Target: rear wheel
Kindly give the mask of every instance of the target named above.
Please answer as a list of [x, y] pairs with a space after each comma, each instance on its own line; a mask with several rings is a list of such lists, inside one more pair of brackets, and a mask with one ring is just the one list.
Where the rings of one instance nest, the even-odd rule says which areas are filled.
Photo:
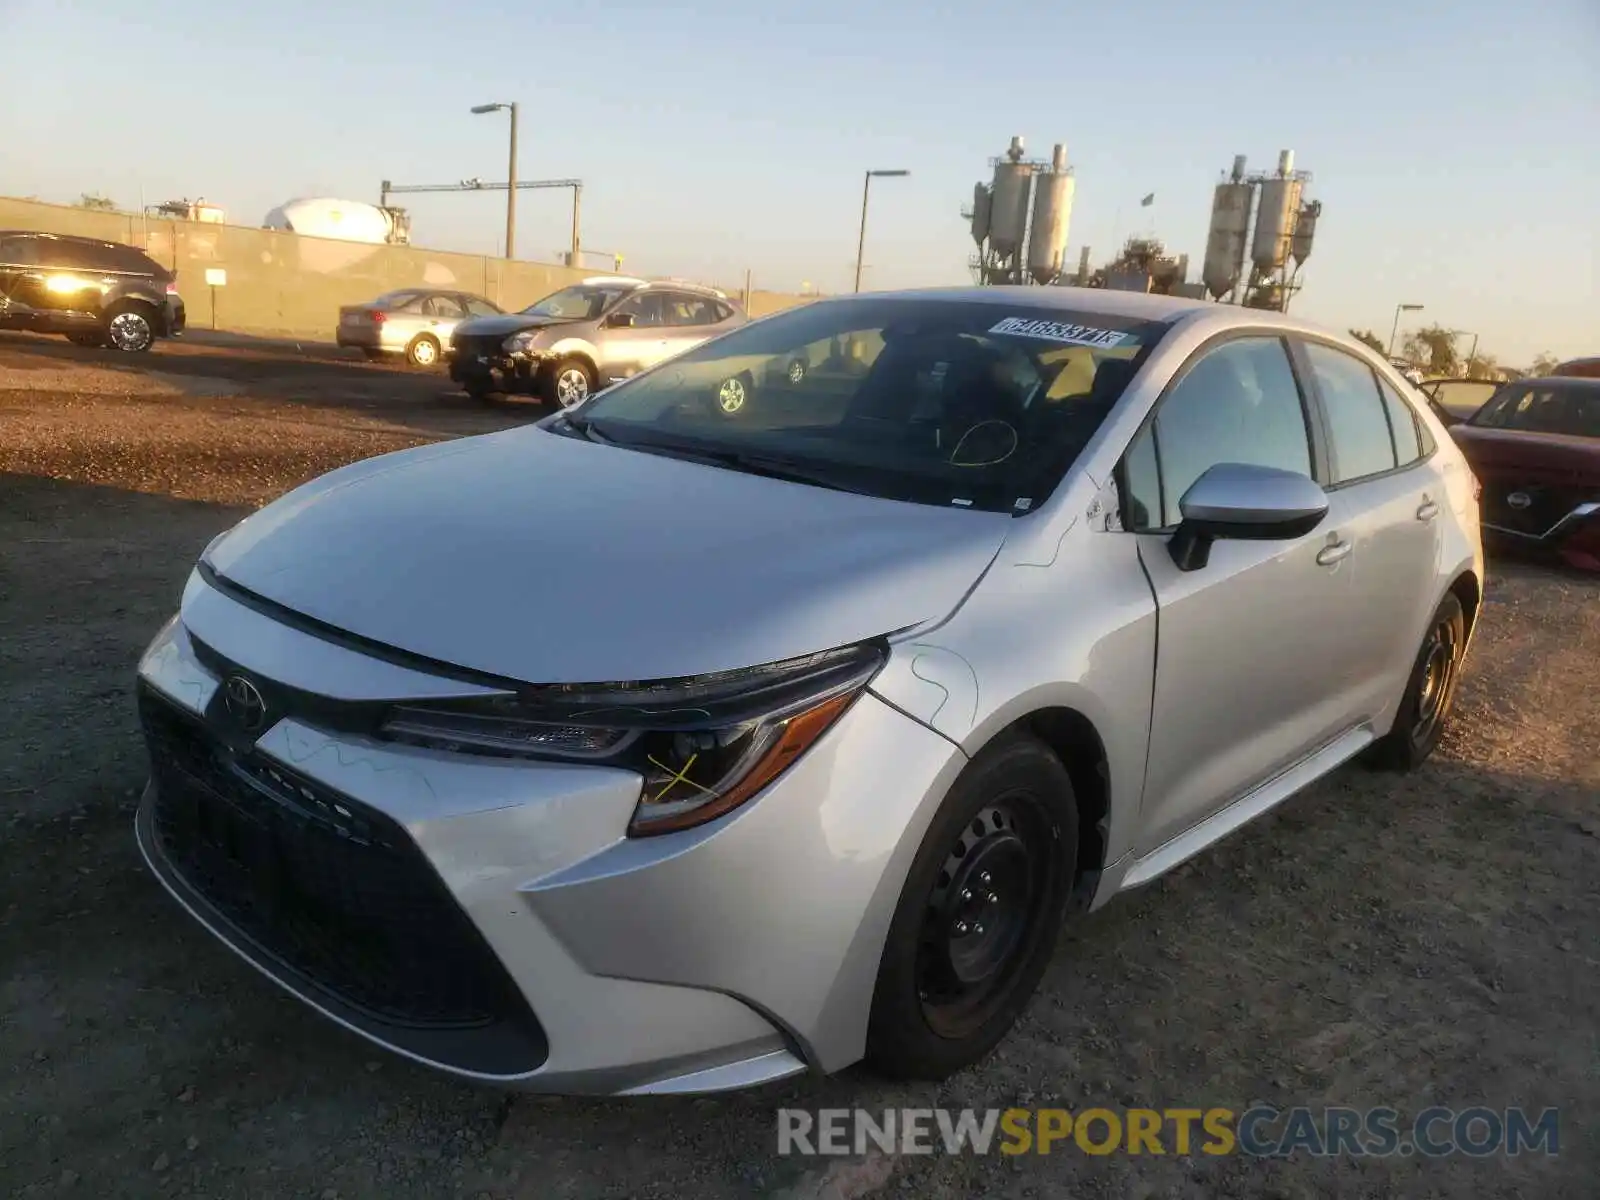
[[1060, 759], [1032, 738], [1019, 737], [985, 750], [962, 773], [935, 817], [915, 857], [890, 926], [874, 992], [867, 1044], [868, 1063], [883, 1073], [902, 1078], [940, 1079], [984, 1057], [1007, 1034], [1033, 993], [1050, 960], [1062, 924], [1077, 856], [1077, 813], [1070, 779]]
[[134, 303], [123, 303], [112, 308], [108, 314], [106, 326], [106, 339], [114, 349], [127, 353], [139, 353], [148, 351], [155, 341], [155, 327], [153, 315], [145, 306]]
[[1427, 759], [1441, 740], [1451, 712], [1466, 640], [1465, 614], [1459, 599], [1453, 593], [1447, 594], [1436, 611], [1413, 666], [1395, 721], [1389, 733], [1372, 746], [1368, 760], [1377, 767], [1408, 772]]
[[438, 363], [441, 353], [440, 342], [430, 334], [418, 334], [408, 345], [405, 352], [408, 363], [416, 367], [430, 367]]

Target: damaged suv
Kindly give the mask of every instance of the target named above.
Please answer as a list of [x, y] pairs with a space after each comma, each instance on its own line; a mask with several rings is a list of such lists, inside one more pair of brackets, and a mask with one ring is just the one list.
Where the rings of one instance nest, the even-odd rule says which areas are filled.
[[605, 275], [562, 289], [517, 313], [474, 319], [457, 326], [451, 341], [450, 376], [477, 400], [496, 392], [537, 395], [550, 405], [568, 408], [615, 381], [630, 376], [746, 322], [745, 315], [722, 291], [679, 282], [655, 283]]

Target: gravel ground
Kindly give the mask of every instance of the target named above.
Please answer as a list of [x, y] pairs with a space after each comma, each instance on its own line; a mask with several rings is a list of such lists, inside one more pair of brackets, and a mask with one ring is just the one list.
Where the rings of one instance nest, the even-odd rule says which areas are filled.
[[[7, 1195], [373, 1197], [915, 1196], [1236, 1197], [1594, 1197], [1600, 1072], [1600, 768], [1594, 750], [1600, 722], [1600, 611], [1594, 579], [1498, 565], [1448, 741], [1430, 765], [1405, 779], [1345, 769], [1182, 869], [1070, 929], [1035, 1004], [995, 1058], [941, 1086], [890, 1086], [858, 1070], [724, 1098], [618, 1102], [514, 1097], [465, 1087], [374, 1051], [283, 997], [180, 914], [137, 861], [129, 823], [145, 768], [131, 708], [132, 667], [205, 541], [249, 508], [341, 462], [433, 438], [508, 426], [538, 414], [524, 406], [473, 410], [438, 377], [248, 341], [164, 347], [136, 365], [38, 339], [0, 337], [0, 1001], [0, 1191]], [[1253, 1161], [1242, 1157], [911, 1157], [840, 1165], [833, 1173], [775, 1156], [775, 1107], [1060, 1105], [1245, 1106], [1258, 1099], [1282, 1105], [1561, 1107], [1561, 1157]]]

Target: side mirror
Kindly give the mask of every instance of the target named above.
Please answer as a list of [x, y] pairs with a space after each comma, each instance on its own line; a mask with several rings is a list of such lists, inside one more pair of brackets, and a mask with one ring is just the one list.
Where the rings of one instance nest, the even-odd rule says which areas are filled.
[[635, 313], [615, 312], [606, 317], [605, 325], [610, 328], [631, 328], [635, 326], [636, 320]]
[[1180, 571], [1194, 571], [1207, 565], [1211, 543], [1218, 539], [1264, 540], [1292, 540], [1311, 532], [1327, 515], [1330, 502], [1320, 486], [1305, 475], [1280, 469], [1226, 462], [1212, 467], [1198, 478], [1180, 500], [1181, 522], [1169, 543], [1169, 551]]

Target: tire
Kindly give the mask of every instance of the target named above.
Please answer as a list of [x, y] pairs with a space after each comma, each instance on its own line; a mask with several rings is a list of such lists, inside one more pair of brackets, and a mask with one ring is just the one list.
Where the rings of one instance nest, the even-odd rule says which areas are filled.
[[413, 367], [426, 368], [436, 366], [441, 360], [442, 352], [439, 340], [430, 334], [418, 334], [406, 347], [405, 356], [408, 363]]
[[596, 379], [593, 371], [582, 359], [568, 358], [559, 361], [547, 369], [541, 388], [541, 394], [546, 404], [553, 408], [567, 409], [588, 398], [595, 391]]
[[105, 345], [105, 337], [100, 333], [72, 333], [65, 335], [72, 344], [87, 348], [98, 348]]
[[754, 388], [753, 379], [749, 372], [742, 372], [721, 382], [713, 396], [712, 401], [715, 411], [725, 417], [736, 417], [745, 411]]
[[1035, 991], [1056, 947], [1075, 873], [1078, 820], [1072, 784], [1063, 763], [1038, 740], [1019, 736], [987, 748], [964, 770], [934, 818], [912, 863], [889, 929], [873, 995], [866, 1051], [867, 1064], [882, 1074], [901, 1079], [941, 1079], [985, 1057], [1009, 1031]]
[[115, 350], [126, 353], [144, 353], [152, 349], [156, 336], [154, 315], [147, 306], [132, 302], [122, 302], [110, 309], [106, 317], [105, 338], [108, 345]]
[[1452, 593], [1446, 595], [1432, 618], [1412, 670], [1391, 730], [1370, 749], [1366, 762], [1377, 768], [1404, 772], [1416, 768], [1429, 757], [1441, 739], [1452, 710], [1466, 638], [1465, 616], [1459, 599]]

